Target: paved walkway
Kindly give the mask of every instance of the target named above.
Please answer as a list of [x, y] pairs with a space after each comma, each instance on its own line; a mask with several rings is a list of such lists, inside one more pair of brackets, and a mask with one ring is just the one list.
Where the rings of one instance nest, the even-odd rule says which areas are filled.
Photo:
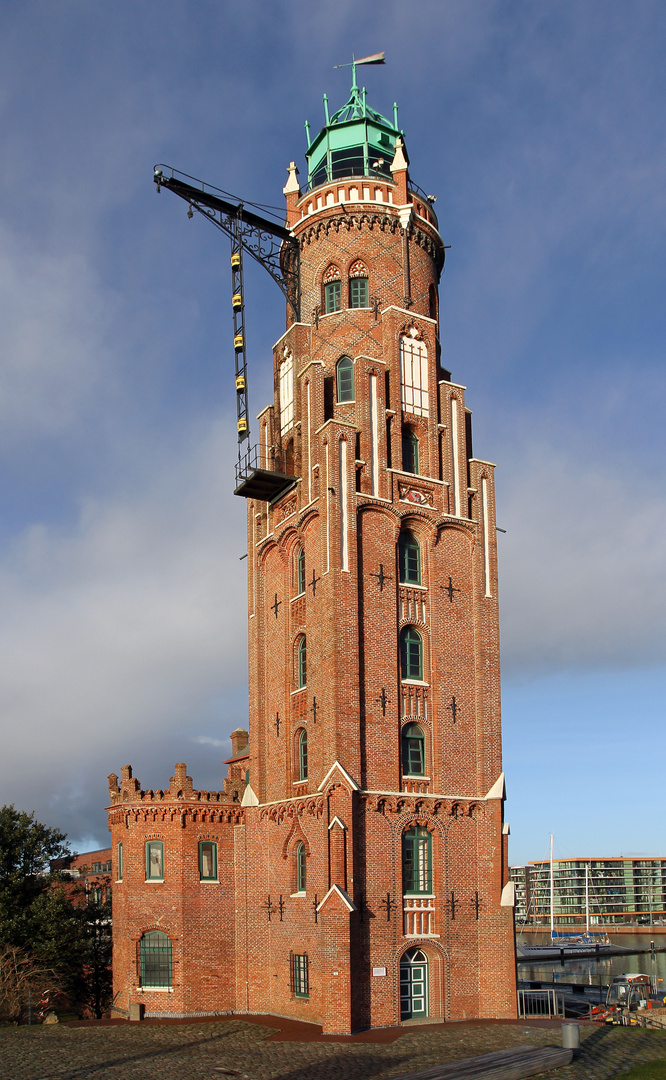
[[[0, 1077], [4, 1080], [221, 1080], [294, 1080], [381, 1080], [441, 1063], [517, 1045], [561, 1045], [559, 1023], [466, 1023], [408, 1026], [384, 1032], [371, 1032], [341, 1040], [321, 1036], [313, 1027], [257, 1018], [257, 1022], [244, 1020], [128, 1024], [124, 1022], [0, 1028]], [[572, 1065], [551, 1074], [559, 1080], [603, 1080], [617, 1076], [640, 1062], [666, 1057], [666, 1031], [582, 1025], [583, 1053]]]

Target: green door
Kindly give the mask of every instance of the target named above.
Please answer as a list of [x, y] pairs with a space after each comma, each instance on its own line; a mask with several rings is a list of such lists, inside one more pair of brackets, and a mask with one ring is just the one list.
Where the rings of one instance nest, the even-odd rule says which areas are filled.
[[400, 966], [400, 989], [401, 1019], [428, 1017], [428, 963], [427, 958], [423, 951], [419, 949], [409, 950], [402, 958]]

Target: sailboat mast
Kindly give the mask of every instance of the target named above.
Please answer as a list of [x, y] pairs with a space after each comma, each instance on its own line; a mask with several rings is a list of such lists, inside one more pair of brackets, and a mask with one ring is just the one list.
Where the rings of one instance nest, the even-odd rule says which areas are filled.
[[553, 859], [553, 834], [550, 834], [550, 907], [551, 929], [551, 941], [555, 939], [554, 922], [554, 882]]
[[586, 918], [586, 935], [589, 935], [590, 930], [589, 907], [589, 868], [586, 864], [585, 869], [585, 896]]

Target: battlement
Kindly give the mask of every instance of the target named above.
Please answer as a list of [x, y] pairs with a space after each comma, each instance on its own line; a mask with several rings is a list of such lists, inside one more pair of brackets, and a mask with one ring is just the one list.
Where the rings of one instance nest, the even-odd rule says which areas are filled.
[[[111, 773], [108, 778], [110, 805], [141, 802], [146, 803], [182, 802], [195, 803], [240, 803], [245, 786], [244, 768], [240, 764], [230, 762], [228, 778], [223, 782], [223, 789], [219, 791], [198, 790], [194, 788], [192, 778], [187, 775], [187, 767], [185, 763], [176, 763], [168, 789], [143, 789], [139, 780], [133, 776], [132, 765], [122, 767], [120, 781], [117, 774]], [[232, 745], [242, 745], [244, 735], [247, 746], [247, 733], [238, 728], [232, 737]]]

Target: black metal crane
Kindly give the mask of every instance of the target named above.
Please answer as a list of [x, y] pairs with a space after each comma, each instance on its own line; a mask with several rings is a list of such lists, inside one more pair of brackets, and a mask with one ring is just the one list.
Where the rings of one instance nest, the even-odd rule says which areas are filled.
[[283, 293], [296, 321], [300, 320], [300, 264], [298, 243], [286, 227], [251, 210], [244, 202], [215, 187], [163, 164], [154, 166], [154, 179], [158, 194], [163, 186], [189, 203], [188, 217], [196, 211], [228, 235], [231, 241], [232, 298], [237, 412], [238, 454], [235, 494], [270, 502], [295, 482], [293, 477], [260, 468], [259, 447], [250, 445], [250, 433], [243, 268], [243, 251], [247, 251], [271, 276]]

